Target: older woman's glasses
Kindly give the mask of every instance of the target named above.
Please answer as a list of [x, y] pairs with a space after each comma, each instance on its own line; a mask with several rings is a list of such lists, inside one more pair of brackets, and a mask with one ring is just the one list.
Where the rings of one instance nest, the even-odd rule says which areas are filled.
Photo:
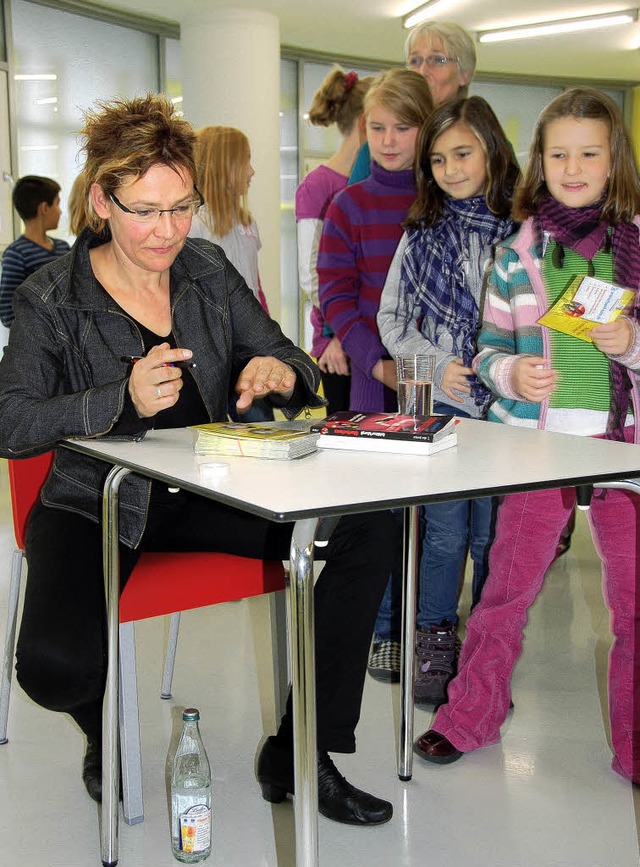
[[195, 215], [203, 204], [204, 200], [201, 193], [194, 186], [194, 189], [199, 198], [180, 204], [168, 209], [146, 208], [140, 208], [132, 209], [122, 204], [114, 194], [110, 192], [109, 197], [119, 210], [131, 217], [134, 221], [147, 224], [154, 224], [158, 222], [162, 214], [167, 213], [177, 222], [184, 221]]
[[457, 62], [457, 58], [438, 54], [431, 54], [425, 57], [417, 55], [410, 56], [407, 62], [407, 68], [415, 70], [421, 69], [424, 63], [428, 68], [433, 69], [443, 67], [450, 62]]

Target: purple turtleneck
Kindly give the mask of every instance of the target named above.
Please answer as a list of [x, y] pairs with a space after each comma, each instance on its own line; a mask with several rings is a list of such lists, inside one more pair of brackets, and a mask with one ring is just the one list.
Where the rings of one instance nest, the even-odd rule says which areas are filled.
[[317, 263], [320, 305], [324, 318], [341, 341], [343, 349], [350, 357], [352, 375], [350, 409], [360, 411], [395, 411], [397, 407], [396, 393], [372, 378], [371, 373], [378, 360], [388, 355], [379, 338], [376, 320], [381, 294], [390, 264], [403, 231], [401, 224], [416, 196], [415, 178], [412, 170], [391, 172], [372, 162], [370, 176], [361, 182], [349, 186], [337, 194], [328, 209], [323, 227]]

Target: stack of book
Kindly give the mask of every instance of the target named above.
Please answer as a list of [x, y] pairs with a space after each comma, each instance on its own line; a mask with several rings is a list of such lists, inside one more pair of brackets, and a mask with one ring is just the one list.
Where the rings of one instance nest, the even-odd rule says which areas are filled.
[[319, 434], [318, 447], [328, 449], [348, 449], [419, 455], [430, 455], [457, 445], [456, 418], [451, 415], [412, 416], [397, 414], [379, 413], [339, 412], [311, 425], [310, 430]]
[[310, 433], [308, 421], [279, 421], [254, 423], [228, 422], [210, 423], [192, 426], [195, 433], [194, 450], [197, 455], [244, 456], [283, 460], [297, 459], [317, 450], [318, 433]]

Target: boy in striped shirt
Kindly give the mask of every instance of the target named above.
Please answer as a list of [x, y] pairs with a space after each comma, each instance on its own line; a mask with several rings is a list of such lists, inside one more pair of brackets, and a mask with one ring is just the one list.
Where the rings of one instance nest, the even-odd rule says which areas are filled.
[[12, 302], [15, 291], [29, 275], [57, 257], [69, 252], [70, 248], [65, 241], [49, 237], [46, 232], [57, 228], [61, 214], [59, 193], [61, 188], [57, 182], [48, 178], [32, 175], [21, 178], [16, 182], [12, 195], [13, 205], [25, 224], [25, 233], [7, 247], [2, 257], [2, 272], [0, 280], [0, 320], [5, 327], [10, 327], [14, 318]]

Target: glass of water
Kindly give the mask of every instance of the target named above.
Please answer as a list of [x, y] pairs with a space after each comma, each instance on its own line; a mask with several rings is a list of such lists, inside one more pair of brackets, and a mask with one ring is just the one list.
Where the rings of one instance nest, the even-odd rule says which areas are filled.
[[432, 414], [432, 391], [435, 366], [435, 355], [397, 355], [396, 362], [398, 389], [398, 413], [405, 415], [423, 415], [427, 416]]

